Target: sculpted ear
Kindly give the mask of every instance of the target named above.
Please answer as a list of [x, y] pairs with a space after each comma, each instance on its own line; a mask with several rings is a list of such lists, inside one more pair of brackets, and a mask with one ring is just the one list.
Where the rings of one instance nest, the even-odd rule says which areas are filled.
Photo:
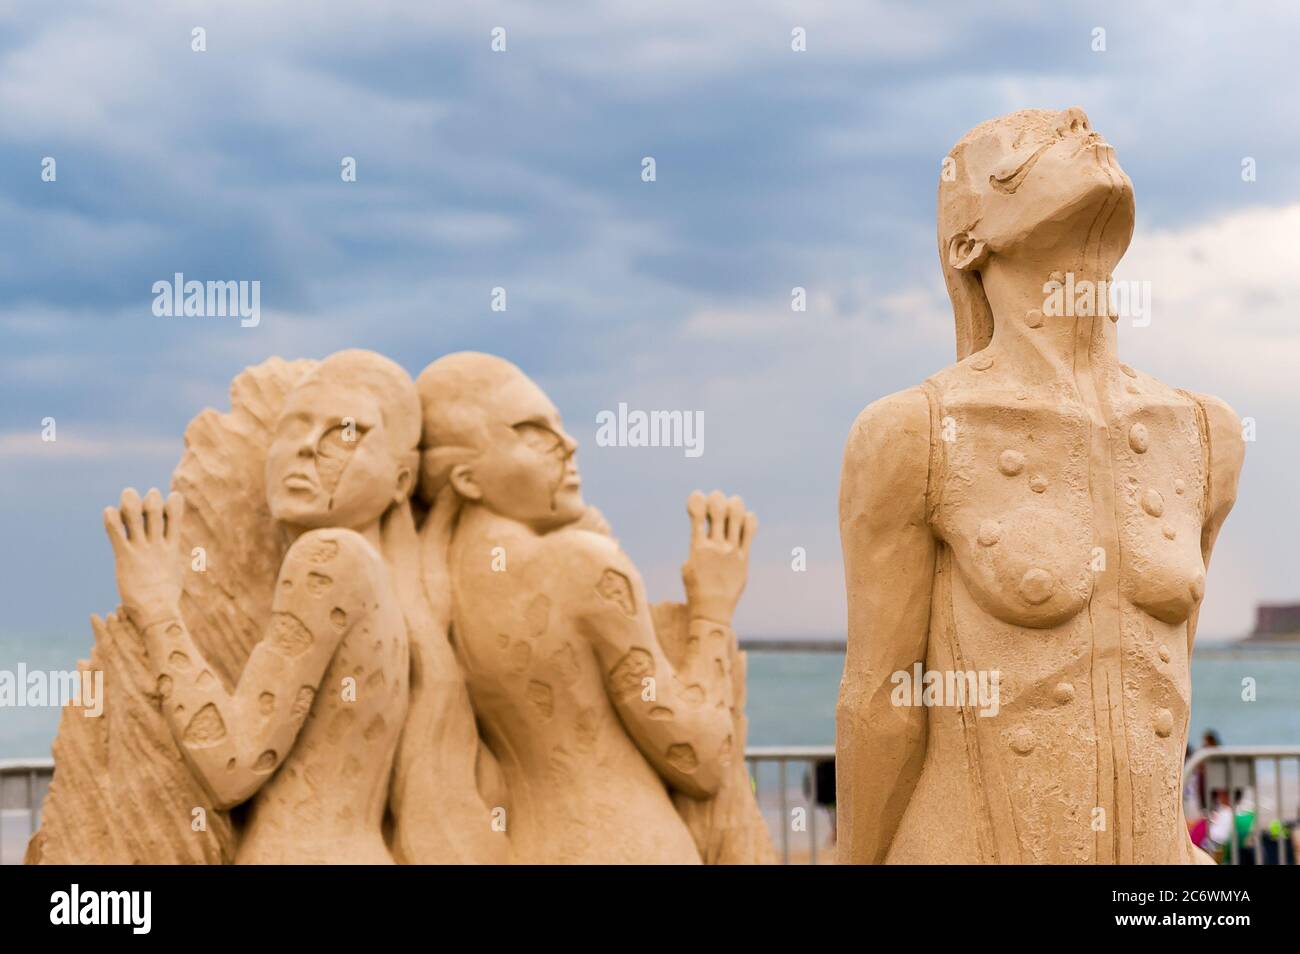
[[417, 477], [420, 456], [418, 451], [411, 451], [403, 456], [399, 462], [397, 477], [397, 485], [394, 497], [394, 503], [402, 503], [412, 495]]
[[947, 255], [949, 267], [959, 270], [967, 270], [977, 268], [983, 264], [987, 256], [986, 244], [983, 240], [975, 238], [971, 233], [962, 230], [951, 237], [948, 244]]
[[467, 464], [458, 464], [449, 472], [448, 481], [457, 493], [464, 499], [476, 501], [482, 499], [483, 493], [474, 476], [471, 466]]

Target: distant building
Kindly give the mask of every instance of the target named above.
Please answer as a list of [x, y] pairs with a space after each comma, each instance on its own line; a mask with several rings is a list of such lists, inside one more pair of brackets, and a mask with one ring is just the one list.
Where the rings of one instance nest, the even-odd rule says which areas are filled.
[[1300, 643], [1300, 603], [1257, 605], [1256, 625], [1247, 639], [1253, 641], [1272, 641]]

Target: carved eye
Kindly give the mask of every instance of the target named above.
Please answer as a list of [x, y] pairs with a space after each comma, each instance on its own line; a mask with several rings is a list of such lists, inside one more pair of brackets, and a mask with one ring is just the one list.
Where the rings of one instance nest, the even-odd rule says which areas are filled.
[[351, 454], [367, 430], [357, 425], [349, 427], [339, 424], [327, 431], [321, 438], [317, 446], [317, 452], [319, 456], [327, 458], [340, 458]]
[[545, 426], [533, 423], [521, 423], [513, 426], [513, 430], [526, 445], [541, 454], [549, 454], [557, 452], [563, 445], [562, 439], [553, 431]]
[[990, 175], [989, 180], [990, 186], [1004, 194], [1014, 194], [1043, 153], [1054, 144], [1054, 140], [1040, 146], [1016, 167], [1008, 172], [1001, 172]]

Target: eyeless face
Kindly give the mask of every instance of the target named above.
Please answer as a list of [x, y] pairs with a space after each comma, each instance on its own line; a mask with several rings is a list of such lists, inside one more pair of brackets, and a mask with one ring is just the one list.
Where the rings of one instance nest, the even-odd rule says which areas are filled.
[[308, 380], [291, 392], [275, 428], [266, 466], [267, 497], [273, 517], [281, 522], [305, 529], [332, 526], [361, 530], [379, 517], [406, 492], [411, 476], [402, 462], [394, 459], [376, 398], [366, 390]]
[[494, 512], [530, 525], [537, 532], [545, 532], [578, 520], [586, 510], [574, 455], [578, 443], [564, 431], [558, 411], [534, 383], [521, 375], [504, 382], [493, 398], [498, 411], [488, 446], [465, 468], [469, 480], [457, 482], [458, 490]]
[[1114, 149], [1094, 130], [1084, 111], [1073, 107], [1057, 115], [1051, 128], [1036, 128], [1018, 132], [1008, 127], [972, 146], [967, 161], [982, 173], [979, 185], [979, 223], [975, 230], [995, 254], [1010, 255], [1031, 237], [1033, 248], [1053, 248], [1060, 243], [1077, 242], [1082, 235], [1091, 248], [1084, 250], [1118, 262], [1132, 235], [1134, 219], [1133, 184], [1117, 163]]

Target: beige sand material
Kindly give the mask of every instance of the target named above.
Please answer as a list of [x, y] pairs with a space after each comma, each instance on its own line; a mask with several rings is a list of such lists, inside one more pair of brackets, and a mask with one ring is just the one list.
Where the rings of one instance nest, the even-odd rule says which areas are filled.
[[[1180, 863], [1205, 860], [1188, 838], [1179, 795], [1190, 707], [1190, 659], [1211, 548], [1235, 497], [1244, 446], [1237, 417], [1221, 400], [1172, 388], [1119, 362], [1115, 320], [1077, 300], [1071, 314], [1050, 315], [1053, 283], [1106, 281], [1130, 242], [1134, 221], [1133, 186], [1081, 109], [1022, 111], [976, 127], [953, 148], [938, 194], [939, 250], [956, 320], [959, 362], [915, 387], [884, 398], [864, 409], [848, 438], [841, 484], [841, 530], [849, 605], [849, 643], [837, 715], [839, 858], [844, 863]], [[999, 674], [997, 706], [937, 693], [927, 706], [898, 691], [918, 663], [937, 674]], [[1171, 334], [1159, 322], [1143, 333]]]
[[[744, 664], [729, 623], [745, 581], [754, 521], [737, 498], [691, 498], [692, 551], [685, 570], [690, 605], [647, 603], [637, 572], [578, 494], [569, 440], [552, 405], [513, 365], [484, 356], [460, 356], [436, 363], [422, 378], [425, 407], [405, 371], [378, 354], [348, 350], [320, 362], [269, 360], [235, 379], [229, 415], [207, 411], [190, 424], [170, 497], [128, 489], [104, 518], [115, 556], [122, 609], [94, 622], [95, 647], [81, 669], [106, 672], [103, 718], [67, 707], [54, 746], [56, 773], [26, 859], [32, 863], [482, 863], [598, 860], [733, 863], [773, 860], [744, 765]], [[439, 506], [413, 513], [422, 423], [436, 446], [426, 447], [424, 485]], [[474, 666], [477, 715], [449, 635], [454, 592], [462, 654]], [[500, 391], [479, 388], [478, 378], [443, 375], [469, 362]], [[510, 571], [490, 572], [498, 544]], [[502, 759], [479, 739], [480, 718]]]
[[[56, 771], [42, 826], [29, 848], [29, 862], [165, 862], [382, 863], [394, 861], [500, 861], [503, 839], [490, 837], [486, 809], [473, 789], [477, 741], [467, 694], [445, 635], [447, 607], [428, 604], [420, 586], [419, 547], [408, 499], [417, 477], [420, 410], [413, 383], [396, 364], [371, 352], [349, 351], [318, 364], [271, 361], [236, 380], [230, 416], [204, 414], [187, 431], [188, 450], [174, 481], [186, 495], [124, 492], [119, 506], [105, 511], [124, 611], [96, 624], [95, 660], [108, 665], [109, 698], [103, 722], [68, 709], [55, 745]], [[226, 811], [247, 801], [246, 821], [236, 833]], [[395, 821], [388, 840], [382, 827], [391, 796]], [[413, 726], [404, 732], [414, 679]]]
[[[583, 500], [574, 455], [577, 446], [544, 393], [515, 366], [491, 355], [463, 353], [439, 359], [417, 381], [424, 412], [422, 488], [435, 513], [458, 513], [444, 568], [425, 560], [427, 588], [450, 587], [453, 599], [453, 636], [486, 744], [499, 764], [506, 794], [494, 812], [509, 833], [514, 859], [527, 863], [675, 863], [771, 861], [772, 851], [743, 766], [743, 670], [730, 620], [746, 580], [756, 521], [739, 498], [695, 493], [688, 502], [691, 551], [683, 570], [688, 604], [652, 611], [638, 571]], [[663, 642], [656, 632], [656, 615], [665, 631]]]

